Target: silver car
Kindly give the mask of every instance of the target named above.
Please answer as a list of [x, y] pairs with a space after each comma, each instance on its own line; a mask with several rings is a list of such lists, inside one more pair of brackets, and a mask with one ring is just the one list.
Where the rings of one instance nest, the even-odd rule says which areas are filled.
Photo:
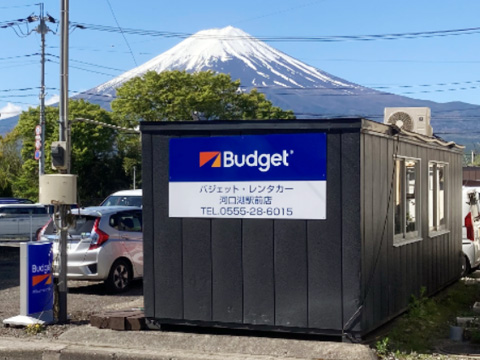
[[49, 215], [45, 206], [41, 204], [12, 203], [8, 204], [0, 204], [0, 239], [4, 240], [9, 239], [22, 239], [26, 240], [35, 236], [37, 230], [43, 226], [49, 220]]
[[[71, 210], [74, 220], [72, 225], [68, 228], [67, 243], [67, 278], [71, 280], [92, 280], [96, 281], [103, 280], [109, 292], [121, 292], [127, 289], [133, 279], [143, 277], [143, 250], [142, 211], [141, 207], [123, 206], [112, 206], [110, 207], [91, 207]], [[53, 241], [54, 265], [58, 263], [59, 232], [57, 231], [56, 220], [51, 220], [40, 232], [39, 239]]]

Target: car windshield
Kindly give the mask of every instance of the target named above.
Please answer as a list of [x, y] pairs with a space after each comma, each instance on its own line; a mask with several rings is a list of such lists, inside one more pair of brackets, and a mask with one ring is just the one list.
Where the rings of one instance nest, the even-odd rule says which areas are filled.
[[[79, 215], [75, 216], [75, 220], [73, 225], [68, 228], [68, 234], [74, 236], [90, 234], [93, 228], [96, 217], [92, 216], [87, 216]], [[55, 224], [51, 221], [46, 228], [44, 234], [47, 235], [52, 235], [57, 232]]]
[[142, 206], [142, 197], [140, 196], [133, 196], [123, 195], [125, 196], [112, 195], [107, 198], [102, 204], [102, 206], [112, 206], [116, 205], [129, 206]]

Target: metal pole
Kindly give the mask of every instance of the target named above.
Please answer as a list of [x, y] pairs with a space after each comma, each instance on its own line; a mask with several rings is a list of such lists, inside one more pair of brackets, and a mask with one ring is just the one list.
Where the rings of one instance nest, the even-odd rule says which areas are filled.
[[60, 118], [59, 141], [67, 141], [68, 106], [68, 46], [69, 14], [68, 16], [69, 0], [61, 0], [61, 41], [60, 48], [61, 46], [60, 63], [60, 100], [59, 104]]
[[[60, 72], [60, 87], [59, 118], [60, 118], [59, 141], [67, 141], [67, 152], [66, 156], [70, 157], [70, 145], [68, 139], [67, 129], [68, 125], [68, 38], [69, 20], [68, 11], [69, 5], [68, 0], [61, 0], [61, 43]], [[67, 205], [60, 204], [60, 218], [61, 228], [59, 248], [60, 263], [58, 279], [58, 290], [59, 312], [58, 320], [61, 324], [67, 322], [67, 257], [67, 226], [66, 221]], [[69, 167], [66, 173], [70, 173]]]
[[61, 230], [60, 235], [60, 268], [58, 280], [58, 298], [59, 306], [58, 323], [66, 323], [68, 319], [67, 316], [67, 292], [68, 290], [67, 281], [67, 225], [66, 219], [67, 215], [67, 205], [62, 204], [59, 206]]
[[39, 124], [41, 127], [41, 145], [42, 143], [41, 153], [39, 161], [39, 177], [45, 173], [45, 36], [48, 30], [45, 24], [44, 15], [44, 5], [42, 2], [40, 5], [40, 24], [38, 30], [41, 35], [41, 88], [40, 97], [40, 120]]
[[133, 166], [133, 190], [137, 189], [136, 188], [136, 166]]

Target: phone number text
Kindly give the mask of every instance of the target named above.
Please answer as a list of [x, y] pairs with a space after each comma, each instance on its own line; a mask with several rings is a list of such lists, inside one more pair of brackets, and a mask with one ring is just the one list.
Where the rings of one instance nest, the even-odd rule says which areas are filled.
[[251, 217], [260, 216], [294, 216], [293, 208], [275, 207], [200, 207], [202, 215], [211, 216], [253, 216]]

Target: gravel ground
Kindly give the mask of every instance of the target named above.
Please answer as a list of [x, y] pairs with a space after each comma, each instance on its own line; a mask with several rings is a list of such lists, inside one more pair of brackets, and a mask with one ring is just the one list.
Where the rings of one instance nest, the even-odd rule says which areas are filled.
[[[91, 315], [108, 310], [138, 309], [143, 307], [143, 289], [141, 281], [135, 281], [130, 290], [120, 295], [111, 295], [107, 293], [102, 283], [79, 281], [68, 281], [67, 312], [70, 320], [68, 324], [47, 326], [45, 331], [36, 336], [53, 338], [57, 337], [67, 330], [76, 326], [88, 324]], [[20, 314], [19, 259], [19, 247], [0, 245], [0, 336], [26, 337], [30, 336], [23, 327], [11, 327], [3, 325], [3, 320]]]

